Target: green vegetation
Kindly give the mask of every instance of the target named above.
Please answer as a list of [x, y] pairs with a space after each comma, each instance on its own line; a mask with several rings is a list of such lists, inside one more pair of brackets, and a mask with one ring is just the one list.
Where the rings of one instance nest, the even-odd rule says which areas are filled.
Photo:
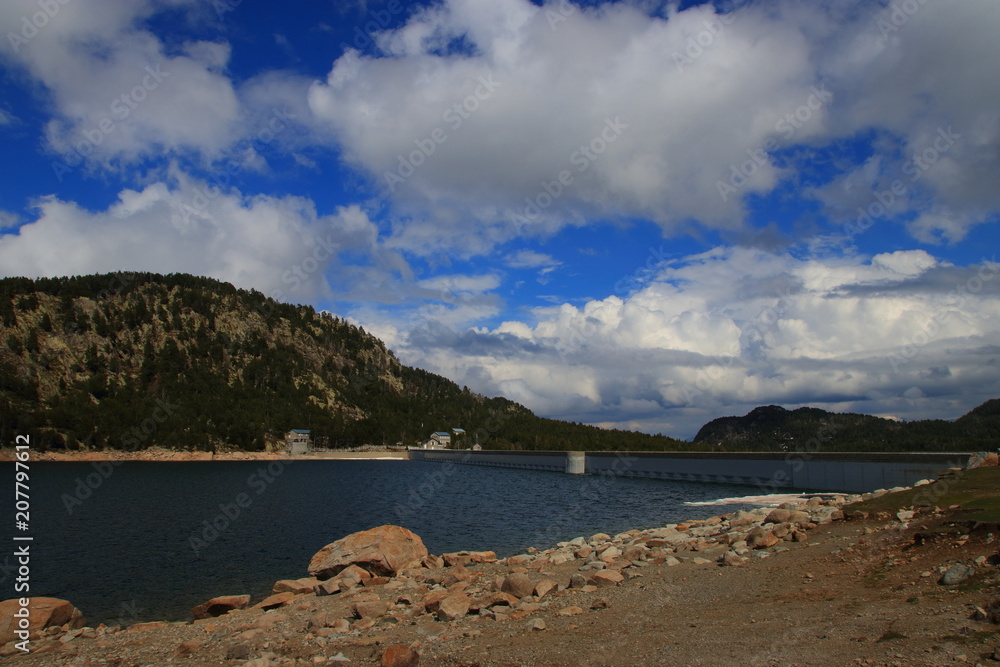
[[305, 306], [288, 305], [211, 279], [175, 274], [118, 273], [105, 275], [33, 280], [20, 278], [0, 279], [0, 441], [9, 442], [9, 434], [31, 431], [42, 448], [91, 449], [143, 449], [153, 445], [182, 450], [261, 449], [276, 444], [290, 428], [311, 428], [316, 443], [334, 448], [371, 444], [414, 444], [435, 430], [466, 429], [465, 446], [478, 441], [489, 448], [526, 449], [654, 450], [692, 447], [669, 437], [608, 430], [536, 417], [528, 409], [504, 398], [486, 398], [435, 374], [402, 365], [380, 340], [344, 320]]
[[895, 513], [900, 507], [943, 507], [959, 506], [959, 511], [954, 515], [955, 519], [963, 522], [1000, 523], [1000, 467], [989, 467], [970, 470], [952, 471], [940, 478], [935, 485], [917, 487], [872, 499], [852, 506], [852, 510]]
[[806, 447], [805, 451], [846, 452], [850, 451], [907, 452], [931, 451], [935, 452], [996, 450], [1000, 442], [1000, 399], [992, 399], [955, 421], [935, 420], [903, 422], [866, 415], [831, 413], [817, 408], [801, 408], [790, 411], [775, 405], [759, 407], [742, 417], [725, 417], [713, 420], [701, 428], [693, 440], [707, 449], [719, 448], [729, 451], [793, 451]]

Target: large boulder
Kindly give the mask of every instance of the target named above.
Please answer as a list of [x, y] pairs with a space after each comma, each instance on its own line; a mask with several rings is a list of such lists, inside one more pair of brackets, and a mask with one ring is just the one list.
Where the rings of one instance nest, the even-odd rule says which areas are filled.
[[[69, 602], [62, 599], [46, 597], [28, 597], [28, 629], [30, 639], [37, 639], [41, 631], [47, 628], [68, 625], [70, 630], [84, 627], [85, 619], [82, 613]], [[8, 599], [0, 603], [0, 645], [22, 639], [15, 632], [23, 628], [19, 626], [20, 616], [16, 616], [22, 609], [19, 599]]]
[[393, 525], [384, 525], [368, 530], [354, 533], [325, 546], [312, 557], [309, 566], [309, 575], [323, 580], [331, 578], [350, 565], [354, 564], [376, 575], [393, 576], [400, 570], [415, 563], [428, 556], [428, 552], [419, 536], [402, 527]]

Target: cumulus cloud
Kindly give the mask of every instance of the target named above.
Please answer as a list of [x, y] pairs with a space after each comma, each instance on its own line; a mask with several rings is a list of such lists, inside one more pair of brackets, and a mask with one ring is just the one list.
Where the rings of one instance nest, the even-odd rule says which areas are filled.
[[916, 211], [920, 214], [907, 227], [920, 241], [953, 243], [963, 239], [969, 228], [987, 221], [1000, 203], [1000, 194], [989, 178], [1000, 166], [1000, 118], [995, 101], [1000, 99], [1000, 81], [986, 69], [1000, 58], [1000, 47], [989, 29], [1000, 19], [1000, 6], [988, 0], [952, 1], [906, 5], [898, 3], [857, 16], [853, 29], [842, 30], [821, 49], [819, 63], [838, 93], [829, 116], [833, 136], [849, 136], [869, 128], [885, 134], [872, 159], [830, 186], [825, 195], [827, 204], [843, 203], [849, 212], [872, 202], [875, 190], [887, 190], [894, 180], [903, 183], [905, 193], [888, 212], [890, 218]]
[[544, 414], [586, 421], [690, 436], [705, 420], [771, 402], [917, 417], [916, 390], [924, 395], [955, 394], [955, 416], [997, 393], [996, 368], [1000, 361], [994, 342], [1000, 334], [1000, 265], [990, 261], [971, 267], [953, 267], [920, 250], [834, 260], [807, 259], [737, 247], [720, 247], [665, 267], [650, 284], [625, 298], [612, 296], [577, 307], [569, 304], [534, 311], [534, 321], [507, 321], [494, 328], [458, 332], [421, 327], [401, 349], [404, 357], [486, 393], [499, 393], [528, 403]]
[[108, 167], [112, 162], [130, 163], [158, 151], [196, 152], [211, 155], [223, 149], [237, 136], [241, 105], [225, 72], [230, 49], [227, 44], [197, 40], [169, 46], [143, 26], [143, 21], [167, 7], [186, 9], [194, 2], [114, 2], [57, 4], [58, 11], [35, 31], [24, 28], [24, 17], [32, 17], [40, 8], [33, 0], [11, 0], [0, 5], [0, 31], [14, 41], [4, 52], [11, 62], [21, 67], [48, 92], [54, 113], [45, 130], [48, 146], [60, 156], [60, 162], [72, 170], [83, 161]]
[[377, 229], [365, 212], [356, 206], [341, 208], [332, 215], [318, 215], [311, 201], [298, 197], [242, 196], [238, 193], [218, 194], [211, 200], [203, 198], [205, 184], [177, 172], [172, 186], [159, 181], [140, 190], [122, 189], [116, 202], [103, 211], [91, 211], [51, 195], [34, 203], [35, 216], [14, 233], [0, 236], [0, 262], [6, 275], [41, 276], [73, 275], [125, 270], [135, 270], [165, 273], [182, 272], [213, 277], [246, 288], [255, 288], [278, 299], [299, 302], [332, 297], [327, 271], [336, 272], [341, 254], [378, 256]]
[[[193, 165], [202, 166], [231, 156], [233, 152], [259, 151], [262, 145], [295, 147], [307, 142], [300, 132], [286, 130], [308, 114], [305, 95], [310, 79], [297, 73], [268, 71], [255, 74], [236, 86], [228, 70], [232, 47], [224, 40], [166, 38], [154, 33], [147, 23], [166, 11], [182, 12], [191, 23], [205, 26], [218, 18], [195, 0], [139, 0], [135, 2], [57, 3], [57, 11], [43, 22], [34, 18], [40, 7], [34, 0], [12, 0], [0, 4], [0, 30], [12, 44], [0, 52], [8, 65], [28, 75], [37, 85], [52, 115], [44, 127], [45, 148], [54, 153], [53, 172], [59, 182], [77, 168], [112, 171], [128, 169], [149, 160], [188, 158]], [[275, 116], [279, 117], [280, 141], [275, 143]], [[255, 169], [264, 170], [264, 161], [257, 155]]]
[[[380, 55], [347, 51], [309, 92], [309, 105], [318, 122], [340, 143], [348, 159], [413, 218], [399, 233], [401, 242], [418, 253], [429, 246], [421, 230], [428, 218], [445, 230], [475, 219], [478, 231], [460, 240], [473, 253], [514, 234], [541, 234], [596, 218], [637, 216], [658, 222], [668, 234], [686, 229], [692, 220], [711, 227], [736, 230], [743, 221], [745, 198], [796, 180], [810, 153], [775, 155], [795, 146], [829, 146], [873, 132], [887, 137], [863, 172], [881, 163], [884, 176], [921, 175], [894, 215], [911, 211], [921, 196], [940, 197], [943, 209], [911, 223], [914, 236], [955, 241], [999, 203], [989, 178], [1000, 161], [1000, 116], [995, 112], [1000, 86], [988, 69], [1000, 56], [1000, 46], [990, 33], [1000, 9], [992, 0], [949, 1], [921, 4], [914, 16], [862, 1], [821, 7], [790, 2], [744, 5], [724, 15], [708, 4], [651, 17], [631, 2], [585, 8], [562, 2], [537, 7], [524, 0], [451, 0], [416, 13], [403, 27], [379, 34]], [[851, 177], [827, 186], [821, 198], [835, 215], [851, 198]], [[923, 155], [948, 131], [961, 136], [923, 168]]]
[[[348, 158], [402, 204], [437, 214], [452, 207], [473, 215], [488, 231], [506, 225], [509, 233], [545, 233], [586, 215], [647, 216], [673, 231], [692, 217], [716, 226], [735, 226], [741, 217], [741, 197], [721, 198], [715, 183], [773, 135], [784, 113], [808, 102], [816, 81], [807, 40], [799, 25], [770, 21], [764, 11], [750, 8], [730, 17], [720, 17], [707, 5], [657, 19], [626, 3], [585, 10], [571, 5], [564, 21], [549, 24], [556, 4], [540, 9], [523, 0], [453, 0], [418, 13], [403, 27], [380, 36], [385, 56], [366, 56], [352, 50], [337, 60], [325, 82], [315, 84], [308, 97], [312, 111], [342, 145]], [[773, 187], [781, 172], [768, 162], [760, 166], [746, 193]], [[694, 59], [684, 55], [688, 42], [708, 30], [714, 43]], [[822, 108], [797, 132], [800, 141], [816, 134], [825, 126]], [[467, 50], [450, 51], [444, 47], [460, 37], [471, 45]]]

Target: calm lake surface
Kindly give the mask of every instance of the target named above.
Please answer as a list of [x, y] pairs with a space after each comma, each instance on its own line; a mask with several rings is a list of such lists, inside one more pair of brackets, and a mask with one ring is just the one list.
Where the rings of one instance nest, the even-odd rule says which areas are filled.
[[[650, 527], [723, 513], [744, 505], [690, 507], [682, 503], [760, 493], [756, 487], [657, 480], [566, 475], [557, 473], [407, 461], [353, 461], [128, 463], [31, 463], [31, 595], [66, 598], [83, 611], [89, 624], [190, 619], [190, 608], [220, 594], [252, 594], [255, 602], [267, 594], [276, 579], [306, 577], [310, 557], [323, 546], [347, 534], [387, 523], [402, 525], [419, 534], [432, 554], [461, 550], [495, 550], [500, 558], [582, 535]], [[3, 598], [13, 597], [13, 556], [0, 557]], [[1, 464], [3, 484], [13, 490], [14, 464]], [[13, 503], [4, 524], [13, 526]]]

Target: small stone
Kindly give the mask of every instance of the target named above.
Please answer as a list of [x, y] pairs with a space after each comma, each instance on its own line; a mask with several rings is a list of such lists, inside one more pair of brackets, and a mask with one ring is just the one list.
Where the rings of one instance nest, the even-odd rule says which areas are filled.
[[195, 654], [201, 647], [205, 645], [205, 642], [195, 641], [191, 641], [187, 642], [181, 642], [174, 651], [174, 658], [186, 658]]
[[540, 598], [544, 597], [548, 593], [558, 587], [558, 583], [549, 579], [544, 579], [535, 584], [534, 593], [535, 597]]
[[665, 566], [672, 567], [682, 564], [680, 560], [674, 557], [668, 557], [664, 562]]
[[612, 562], [621, 556], [621, 552], [616, 546], [611, 546], [606, 549], [600, 552], [599, 556], [600, 560], [607, 564]]
[[516, 597], [521, 598], [531, 595], [534, 591], [534, 584], [526, 574], [519, 573], [515, 573], [509, 575], [505, 578], [501, 587], [501, 591], [508, 593]]
[[962, 565], [956, 565], [946, 571], [939, 580], [939, 584], [947, 586], [956, 585], [966, 580], [975, 574], [975, 568]]
[[251, 652], [251, 646], [248, 644], [237, 644], [232, 646], [227, 650], [226, 657], [229, 660], [244, 660], [248, 658]]
[[266, 610], [285, 606], [294, 600], [297, 594], [289, 591], [286, 591], [269, 596], [253, 607]]
[[557, 611], [557, 615], [562, 616], [571, 616], [578, 615], [584, 613], [584, 610], [578, 606], [568, 606]]
[[447, 621], [456, 620], [465, 616], [468, 612], [470, 607], [471, 601], [469, 597], [463, 593], [458, 593], [449, 596], [440, 601], [437, 611], [437, 618], [442, 621]]
[[589, 584], [598, 587], [618, 586], [624, 580], [624, 576], [620, 573], [614, 570], [601, 570], [592, 575], [588, 581]]
[[202, 619], [220, 616], [236, 609], [244, 609], [249, 605], [250, 595], [237, 595], [235, 596], [222, 596], [214, 598], [192, 609], [192, 613], [196, 619]]
[[354, 612], [359, 619], [372, 619], [384, 615], [388, 611], [391, 606], [390, 602], [379, 600], [358, 602], [354, 604]]
[[693, 563], [698, 565], [709, 564], [714, 562], [710, 560], [702, 557], [696, 557], [692, 559]]
[[593, 610], [601, 610], [608, 609], [610, 605], [608, 598], [602, 598], [592, 603], [591, 608]]
[[722, 557], [721, 562], [727, 566], [742, 566], [747, 562], [745, 558], [742, 557], [734, 551], [727, 551]]
[[545, 622], [541, 619], [534, 619], [529, 625], [530, 630], [535, 631], [543, 631], [547, 629]]
[[313, 592], [315, 587], [320, 584], [320, 580], [315, 578], [303, 578], [294, 580], [281, 580], [276, 582], [272, 589], [272, 593], [275, 594], [286, 592], [290, 592], [298, 594], [309, 593]]
[[140, 632], [164, 628], [168, 625], [165, 621], [148, 621], [150, 622], [137, 623], [128, 627], [128, 632]]
[[381, 657], [380, 662], [381, 667], [417, 667], [419, 663], [419, 654], [406, 645], [398, 644], [394, 644], [386, 648]]
[[583, 575], [579, 574], [573, 574], [570, 580], [569, 588], [582, 588], [587, 585], [587, 580]]

